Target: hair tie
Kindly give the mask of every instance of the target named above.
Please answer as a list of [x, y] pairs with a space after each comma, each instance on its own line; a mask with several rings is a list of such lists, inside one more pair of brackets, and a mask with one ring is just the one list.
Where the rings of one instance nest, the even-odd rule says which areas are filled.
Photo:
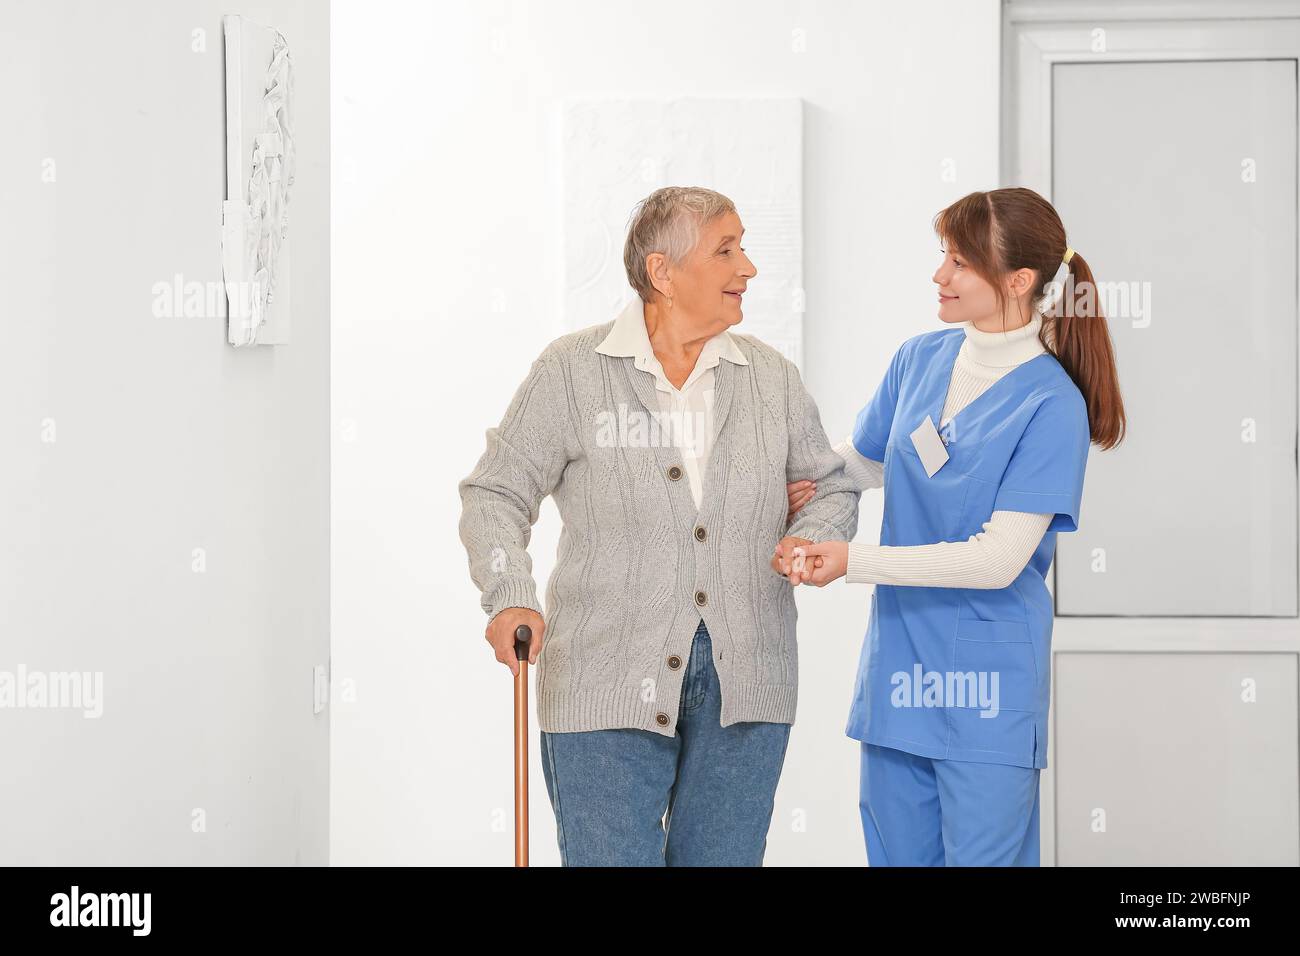
[[1055, 307], [1062, 297], [1067, 280], [1072, 274], [1069, 268], [1068, 264], [1074, 255], [1074, 250], [1067, 246], [1060, 264], [1057, 269], [1055, 274], [1045, 287], [1045, 292], [1037, 301], [1037, 307], [1044, 316]]

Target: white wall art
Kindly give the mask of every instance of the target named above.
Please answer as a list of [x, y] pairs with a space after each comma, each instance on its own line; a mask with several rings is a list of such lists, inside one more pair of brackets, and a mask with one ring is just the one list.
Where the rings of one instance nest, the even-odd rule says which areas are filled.
[[737, 331], [752, 334], [776, 348], [802, 368], [803, 285], [802, 280], [802, 103], [794, 98], [683, 98], [670, 100], [576, 99], [563, 102], [561, 124], [563, 195], [563, 313], [567, 328], [574, 329], [610, 320], [635, 293], [629, 288], [621, 256], [629, 216], [637, 201], [664, 185], [707, 186], [733, 199], [745, 227], [744, 246], [759, 271], [745, 296], [744, 319]]
[[289, 203], [295, 164], [292, 97], [293, 87], [292, 59], [286, 39], [278, 30], [264, 27], [236, 14], [223, 17], [226, 77], [227, 197], [223, 204], [222, 243], [223, 276], [228, 302], [228, 342], [234, 346], [289, 343], [290, 322]]

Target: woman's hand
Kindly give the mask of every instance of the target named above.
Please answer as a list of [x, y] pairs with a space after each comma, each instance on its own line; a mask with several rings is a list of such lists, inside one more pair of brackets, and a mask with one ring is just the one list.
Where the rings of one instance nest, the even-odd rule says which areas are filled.
[[[797, 547], [813, 544], [809, 539], [787, 536], [782, 539], [775, 547], [771, 563], [773, 570], [777, 573], [788, 578], [792, 586], [798, 584], [804, 565], [802, 560], [798, 562], [797, 569], [794, 561], [793, 550]], [[813, 559], [819, 568], [821, 558]]]
[[507, 666], [514, 676], [518, 674], [519, 666], [515, 648], [515, 630], [520, 625], [527, 625], [531, 629], [528, 662], [534, 665], [542, 648], [545, 625], [542, 616], [532, 609], [513, 607], [504, 609], [492, 618], [485, 631], [485, 638], [491, 646], [497, 660]]
[[814, 495], [816, 488], [815, 482], [810, 480], [801, 480], [788, 483], [787, 487], [788, 503], [787, 524], [792, 521], [796, 513], [811, 500]]
[[845, 575], [847, 569], [848, 551], [848, 543], [844, 541], [829, 541], [816, 544], [799, 545], [793, 549], [793, 556], [804, 556], [806, 560], [804, 570], [791, 576], [792, 583], [810, 583], [820, 588]]

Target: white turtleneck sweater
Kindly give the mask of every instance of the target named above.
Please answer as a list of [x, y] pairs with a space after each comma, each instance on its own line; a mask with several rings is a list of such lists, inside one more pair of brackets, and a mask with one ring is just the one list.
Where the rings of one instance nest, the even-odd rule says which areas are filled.
[[[981, 531], [963, 542], [943, 542], [914, 546], [886, 546], [849, 542], [846, 582], [914, 586], [993, 589], [1008, 586], [1026, 565], [1047, 529], [1053, 515], [995, 510]], [[985, 332], [968, 325], [964, 327], [966, 337], [956, 358], [939, 427], [943, 427], [953, 416], [1013, 368], [1045, 351], [1039, 337], [1043, 319], [1037, 312], [1029, 324], [1008, 332]], [[835, 448], [846, 461], [846, 470], [862, 490], [883, 487], [883, 463], [863, 456], [855, 449], [851, 436]]]

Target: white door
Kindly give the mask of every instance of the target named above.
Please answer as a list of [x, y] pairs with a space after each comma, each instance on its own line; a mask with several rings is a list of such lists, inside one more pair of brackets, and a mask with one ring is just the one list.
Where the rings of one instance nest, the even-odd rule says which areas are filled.
[[1297, 400], [1297, 58], [1300, 54], [1300, 20], [1126, 22], [1109, 18], [1103, 3], [1086, 22], [1021, 20], [1013, 3], [1008, 21], [1006, 181], [1048, 195], [1062, 216], [1070, 242], [1093, 266], [1116, 352], [1130, 428], [1119, 450], [1091, 453], [1078, 532], [1059, 536], [1056, 557], [1052, 739], [1044, 785], [1044, 862], [1071, 865], [1300, 864], [1300, 803], [1297, 720]]

